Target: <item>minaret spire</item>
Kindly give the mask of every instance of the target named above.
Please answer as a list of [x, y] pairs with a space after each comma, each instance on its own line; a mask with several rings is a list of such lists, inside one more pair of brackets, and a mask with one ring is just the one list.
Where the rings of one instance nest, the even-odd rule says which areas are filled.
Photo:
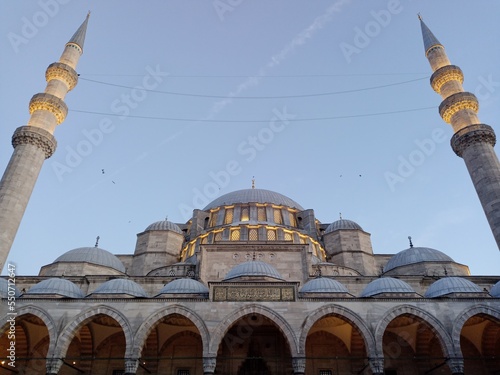
[[89, 13], [84, 22], [66, 45], [59, 61], [50, 65], [47, 69], [45, 76], [47, 83], [45, 91], [34, 95], [31, 99], [29, 105], [30, 118], [26, 126], [22, 126], [16, 129], [12, 138], [13, 154], [0, 182], [0, 272], [2, 271], [41, 168], [44, 160], [50, 157], [56, 149], [56, 141], [53, 135], [56, 126], [63, 122], [66, 117], [68, 109], [64, 101], [66, 94], [76, 86], [78, 79], [75, 69], [82, 53], [89, 16]]
[[451, 146], [455, 153], [464, 160], [498, 246], [500, 250], [500, 163], [494, 149], [496, 138], [494, 131], [490, 126], [482, 124], [477, 115], [479, 107], [478, 101], [474, 94], [464, 91], [462, 86], [464, 75], [459, 67], [451, 64], [442, 45], [419, 16], [424, 43], [425, 53], [433, 71], [430, 81], [432, 88], [444, 99], [439, 107], [439, 112], [444, 121], [452, 126], [454, 134], [451, 140]]

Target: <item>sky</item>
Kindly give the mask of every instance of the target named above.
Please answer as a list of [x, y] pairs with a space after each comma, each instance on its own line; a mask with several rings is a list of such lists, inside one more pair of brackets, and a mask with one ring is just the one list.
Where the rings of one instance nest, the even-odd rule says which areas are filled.
[[473, 275], [499, 275], [500, 254], [464, 164], [448, 144], [453, 132], [437, 113], [441, 100], [428, 83], [432, 73], [423, 51], [418, 12], [446, 49], [452, 63], [461, 67], [465, 76], [464, 89], [477, 94], [480, 104], [479, 118], [500, 133], [500, 51], [498, 47], [500, 2], [451, 0], [350, 1], [332, 0], [225, 0], [117, 1], [43, 0], [31, 1], [5, 0], [0, 2], [1, 77], [0, 104], [0, 171], [4, 170], [13, 151], [9, 141], [15, 129], [27, 123], [29, 98], [45, 89], [45, 68], [59, 59], [65, 44], [91, 10], [84, 50], [77, 68], [80, 83], [65, 98], [70, 111], [65, 121], [54, 131], [59, 148], [44, 164], [7, 261], [15, 263], [18, 275], [34, 275], [69, 249], [94, 245], [99, 235], [99, 247], [116, 254], [133, 254], [137, 235], [151, 223], [164, 219], [185, 224], [194, 208], [201, 209], [219, 195], [251, 187], [253, 177], [257, 188], [280, 192], [312, 210], [322, 223], [331, 223], [340, 217], [358, 222], [371, 236], [374, 254], [393, 254], [409, 247], [408, 235], [416, 246], [436, 248], [469, 267]]

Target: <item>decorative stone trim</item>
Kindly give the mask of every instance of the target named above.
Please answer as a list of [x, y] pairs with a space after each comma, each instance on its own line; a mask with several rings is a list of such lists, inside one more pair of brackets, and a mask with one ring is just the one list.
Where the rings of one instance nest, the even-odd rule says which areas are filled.
[[440, 104], [439, 108], [439, 112], [441, 116], [446, 123], [450, 123], [453, 115], [462, 110], [468, 109], [473, 111], [477, 113], [479, 109], [479, 104], [477, 98], [472, 93], [466, 92], [459, 92], [448, 97]]
[[73, 68], [68, 65], [63, 63], [56, 62], [49, 65], [46, 71], [45, 76], [47, 82], [56, 79], [63, 81], [68, 87], [68, 91], [70, 91], [77, 85], [78, 81], [78, 74]]
[[474, 144], [481, 143], [488, 143], [493, 147], [496, 143], [496, 136], [492, 128], [485, 124], [474, 124], [463, 128], [454, 134], [451, 140], [451, 146], [454, 152], [460, 157], [462, 157], [464, 151], [470, 146]]
[[54, 153], [57, 146], [57, 142], [52, 134], [45, 130], [37, 127], [31, 126], [23, 126], [18, 128], [17, 128], [12, 137], [12, 144], [15, 149], [18, 145], [27, 144], [35, 145], [44, 151], [46, 160]]
[[46, 369], [47, 375], [54, 375], [58, 374], [59, 371], [63, 364], [63, 361], [59, 358], [51, 358], [46, 360]]
[[134, 359], [128, 358], [129, 359], [125, 359], [125, 375], [129, 375], [136, 374], [139, 364], [139, 363], [138, 359]]
[[450, 369], [453, 375], [460, 375], [464, 374], [464, 362], [463, 358], [448, 358], [446, 362]]
[[430, 78], [431, 87], [438, 93], [440, 93], [442, 87], [446, 83], [450, 81], [459, 81], [462, 85], [464, 77], [462, 70], [458, 66], [452, 65], [447, 65], [440, 68], [434, 72]]
[[373, 374], [376, 375], [380, 374], [384, 374], [384, 358], [369, 358], [369, 364]]
[[59, 98], [54, 95], [46, 93], [38, 93], [33, 96], [30, 101], [29, 108], [29, 113], [33, 114], [34, 111], [39, 110], [43, 110], [48, 111], [55, 115], [58, 124], [62, 123], [66, 117], [68, 112], [68, 108], [66, 104], [63, 100]]
[[216, 357], [204, 357], [203, 360], [203, 369], [204, 375], [211, 374], [212, 374], [215, 372], [216, 364]]
[[292, 358], [292, 364], [293, 370], [295, 375], [298, 375], [305, 374], [306, 360], [305, 358], [301, 357], [294, 357], [296, 358]]

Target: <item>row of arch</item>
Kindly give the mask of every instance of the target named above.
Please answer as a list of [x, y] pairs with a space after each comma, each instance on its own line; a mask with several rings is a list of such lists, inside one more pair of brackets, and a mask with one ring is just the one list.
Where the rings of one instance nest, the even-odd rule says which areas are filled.
[[[147, 339], [154, 327], [166, 317], [175, 315], [185, 318], [195, 326], [201, 339], [203, 357], [216, 357], [225, 336], [232, 327], [247, 316], [259, 315], [273, 323], [283, 336], [288, 346], [291, 357], [304, 357], [306, 350], [306, 341], [313, 326], [322, 319], [329, 316], [338, 317], [351, 325], [361, 335], [368, 358], [384, 358], [384, 335], [391, 322], [402, 316], [410, 316], [418, 318], [428, 326], [438, 341], [445, 358], [461, 358], [461, 334], [464, 326], [468, 320], [478, 315], [485, 316], [496, 322], [500, 330], [500, 311], [485, 305], [472, 306], [460, 313], [455, 320], [451, 333], [437, 318], [417, 306], [405, 305], [395, 307], [386, 313], [373, 331], [359, 315], [343, 306], [332, 304], [318, 308], [305, 318], [298, 335], [284, 317], [266, 306], [255, 304], [249, 304], [229, 314], [210, 332], [202, 318], [194, 311], [182, 305], [171, 305], [155, 312], [146, 319], [134, 333], [131, 324], [124, 314], [112, 307], [104, 305], [93, 307], [79, 314], [66, 325], [58, 336], [54, 320], [47, 312], [36, 306], [26, 306], [18, 309], [18, 319], [25, 315], [33, 315], [42, 321], [47, 328], [49, 341], [47, 358], [64, 358], [73, 339], [85, 325], [97, 316], [107, 316], [117, 322], [121, 328], [125, 341], [125, 358], [140, 358]], [[2, 332], [8, 329], [7, 317], [1, 322]]]

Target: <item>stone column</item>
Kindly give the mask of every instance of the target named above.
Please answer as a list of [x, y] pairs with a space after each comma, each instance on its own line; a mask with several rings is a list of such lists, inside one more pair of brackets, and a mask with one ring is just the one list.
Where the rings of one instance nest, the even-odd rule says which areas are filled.
[[216, 357], [203, 357], [203, 371], [204, 375], [213, 375], [215, 371], [216, 365]]
[[57, 375], [63, 363], [62, 359], [57, 358], [46, 359], [46, 374], [49, 375]]
[[294, 374], [295, 375], [303, 375], [305, 374], [306, 360], [304, 357], [294, 357], [296, 358], [292, 358], [292, 363]]
[[135, 375], [137, 371], [139, 365], [139, 361], [138, 359], [134, 359], [128, 358], [130, 359], [125, 359], [125, 375]]
[[447, 363], [453, 375], [464, 375], [464, 363], [463, 358], [457, 357], [453, 358], [451, 358], [447, 359]]
[[455, 133], [451, 140], [451, 145], [455, 153], [459, 156], [463, 158], [468, 170], [492, 231], [498, 247], [500, 248], [500, 163], [493, 147], [496, 141], [495, 133], [490, 126], [483, 124], [475, 124], [467, 126]]
[[384, 373], [384, 358], [370, 358], [369, 361], [369, 365], [373, 375], [383, 375]]
[[0, 221], [1, 225], [0, 238], [0, 273], [3, 268], [18, 229], [44, 160], [52, 155], [56, 147], [56, 141], [52, 134], [43, 129], [31, 126], [22, 126], [17, 129], [12, 138], [12, 143], [14, 147], [14, 151], [0, 183]]

